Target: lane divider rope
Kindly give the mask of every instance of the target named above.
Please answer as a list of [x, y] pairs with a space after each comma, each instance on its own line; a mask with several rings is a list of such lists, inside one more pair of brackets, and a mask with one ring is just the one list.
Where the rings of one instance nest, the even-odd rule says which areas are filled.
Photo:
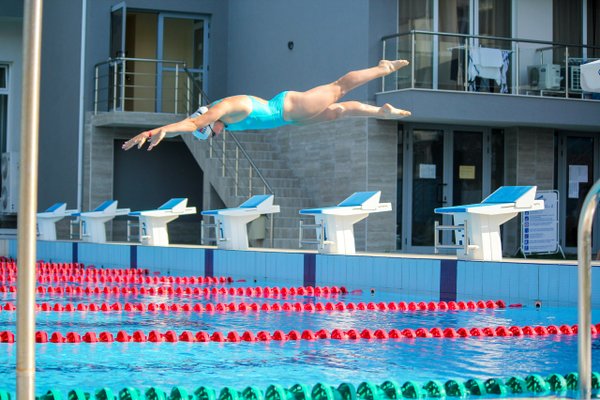
[[[529, 395], [535, 397], [551, 395], [570, 396], [578, 389], [579, 377], [575, 371], [564, 375], [552, 373], [545, 378], [538, 374], [531, 374], [523, 378], [519, 376], [511, 376], [505, 379], [498, 378], [461, 380], [457, 379], [446, 380], [443, 384], [440, 380], [430, 380], [423, 384], [410, 380], [401, 385], [397, 381], [390, 379], [378, 385], [370, 381], [363, 381], [356, 387], [350, 383], [343, 383], [336, 387], [326, 383], [317, 383], [311, 389], [309, 385], [297, 383], [288, 388], [278, 384], [269, 385], [264, 392], [256, 386], [248, 386], [240, 392], [232, 387], [227, 386], [218, 391], [209, 386], [200, 386], [191, 394], [182, 386], [174, 386], [169, 394], [155, 385], [145, 391], [132, 387], [126, 387], [118, 392], [118, 399], [157, 399], [186, 400], [190, 399], [207, 400], [291, 400], [387, 400], [405, 398], [415, 399], [428, 398], [444, 398], [448, 397], [465, 398], [472, 396], [499, 397]], [[68, 398], [72, 400], [87, 400], [92, 398], [92, 393], [87, 393], [81, 389], [73, 389], [68, 392]], [[95, 391], [94, 399], [117, 399], [111, 388], [105, 387]], [[40, 400], [63, 400], [60, 391], [51, 388], [46, 394], [39, 396]], [[600, 388], [600, 374], [592, 371], [591, 389], [596, 394]], [[10, 398], [9, 394], [5, 391], [5, 398]], [[3, 393], [0, 389], [0, 399]]]
[[[209, 288], [189, 287], [145, 287], [105, 286], [101, 288], [97, 286], [93, 287], [88, 286], [84, 287], [78, 286], [66, 285], [64, 286], [37, 286], [36, 291], [39, 295], [48, 294], [52, 294], [61, 295], [65, 294], [86, 295], [134, 295], [138, 296], [153, 295], [187, 296], [191, 295], [218, 296], [234, 296], [261, 297], [312, 296], [335, 296], [348, 293], [347, 289], [343, 286], [339, 287], [335, 286], [314, 287], [310, 286], [302, 287], [237, 287], [213, 287]], [[12, 293], [16, 293], [16, 286], [0, 286], [0, 293], [7, 292]]]
[[[115, 342], [228, 342], [293, 341], [304, 340], [308, 341], [323, 340], [379, 340], [429, 338], [503, 337], [521, 336], [576, 335], [578, 330], [577, 325], [564, 325], [559, 326], [555, 325], [543, 326], [510, 326], [459, 328], [418, 328], [392, 329], [388, 331], [384, 329], [364, 329], [360, 331], [356, 329], [334, 329], [330, 331], [324, 328], [317, 331], [307, 330], [302, 331], [292, 330], [287, 333], [281, 330], [276, 330], [272, 333], [262, 330], [255, 333], [251, 331], [245, 331], [240, 334], [236, 331], [231, 331], [227, 333], [216, 331], [211, 334], [206, 331], [199, 331], [195, 333], [187, 329], [179, 334], [172, 330], [168, 330], [164, 333], [157, 330], [151, 330], [148, 334], [138, 329], [130, 335], [125, 330], [119, 330], [116, 335], [106, 331], [98, 333], [91, 331], [82, 334], [75, 332], [67, 332], [65, 336], [60, 332], [36, 331], [36, 343], [76, 343]], [[10, 331], [0, 331], [0, 343], [15, 343], [15, 334]], [[591, 333], [597, 336], [600, 324], [590, 326]]]
[[[423, 311], [457, 311], [485, 309], [507, 308], [503, 300], [480, 301], [438, 302], [380, 302], [356, 303], [350, 302], [302, 303], [298, 302], [292, 303], [287, 302], [281, 303], [247, 303], [243, 302], [194, 304], [138, 303], [121, 302], [96, 304], [95, 303], [87, 304], [81, 303], [77, 304], [69, 303], [64, 304], [58, 303], [51, 304], [47, 303], [36, 304], [36, 311], [53, 312], [95, 312], [99, 311], [106, 312], [154, 312], [158, 311], [175, 312], [245, 312], [249, 311], [286, 312], [357, 311], [398, 311], [402, 312]], [[0, 310], [7, 311], [16, 311], [16, 304], [8, 301]]]

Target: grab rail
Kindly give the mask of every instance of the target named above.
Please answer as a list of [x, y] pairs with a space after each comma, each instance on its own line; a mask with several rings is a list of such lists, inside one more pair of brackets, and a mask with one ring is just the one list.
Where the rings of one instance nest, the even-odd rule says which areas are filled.
[[591, 367], [592, 363], [591, 356], [591, 331], [590, 331], [591, 319], [591, 234], [594, 217], [600, 195], [600, 179], [592, 187], [586, 197], [582, 207], [578, 225], [578, 324], [580, 328], [578, 332], [578, 369], [580, 380], [579, 390], [581, 399], [589, 399], [591, 396]]

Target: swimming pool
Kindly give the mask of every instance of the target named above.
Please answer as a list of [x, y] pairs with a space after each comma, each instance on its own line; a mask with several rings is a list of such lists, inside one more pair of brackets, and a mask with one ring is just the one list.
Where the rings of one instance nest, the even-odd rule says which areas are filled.
[[[109, 387], [116, 393], [127, 386], [145, 390], [151, 387], [159, 387], [168, 392], [172, 387], [183, 386], [190, 394], [200, 386], [212, 387], [219, 391], [228, 386], [240, 391], [251, 385], [264, 391], [269, 385], [278, 384], [286, 388], [298, 383], [313, 387], [320, 382], [336, 386], [344, 382], [358, 386], [363, 380], [378, 384], [391, 380], [403, 383], [413, 380], [421, 385], [432, 380], [438, 381], [519, 377], [537, 374], [546, 377], [553, 373], [564, 375], [577, 370], [577, 335], [552, 335], [545, 336], [429, 338], [425, 337], [377, 339], [358, 339], [276, 340], [249, 342], [157, 342], [37, 343], [36, 348], [36, 393], [41, 394], [52, 388], [65, 394], [72, 389], [79, 388], [91, 393], [103, 387]], [[286, 295], [276, 294], [273, 285], [267, 290], [257, 282], [184, 283], [182, 278], [117, 282], [113, 279], [97, 279], [87, 282], [72, 275], [59, 279], [54, 275], [55, 280], [40, 278], [37, 303], [41, 310], [37, 314], [37, 330], [45, 332], [50, 340], [56, 331], [65, 337], [71, 331], [82, 337], [88, 332], [111, 332], [116, 339], [120, 330], [132, 337], [137, 330], [148, 340], [151, 330], [164, 333], [172, 329], [176, 334], [205, 332], [208, 337], [220, 331], [225, 339], [234, 331], [240, 336], [247, 330], [257, 337], [262, 330], [271, 334], [279, 330], [287, 335], [296, 330], [301, 336], [304, 331], [350, 332], [353, 328], [359, 335], [365, 330], [385, 332], [439, 328], [473, 332], [473, 328], [575, 325], [578, 313], [573, 308], [529, 307], [484, 307], [500, 299], [476, 299], [471, 303], [444, 303], [422, 296], [400, 296], [394, 293], [355, 291], [350, 288], [318, 289], [319, 296], [304, 289], [286, 287]], [[7, 361], [0, 364], [0, 387], [14, 394], [16, 345], [0, 342], [0, 358]], [[16, 312], [11, 310], [16, 293], [10, 291], [11, 282], [6, 277], [0, 291], [0, 331], [15, 332]], [[600, 342], [596, 339], [592, 355], [594, 363], [600, 361], [597, 348]], [[99, 311], [90, 311], [90, 304], [95, 304]], [[594, 311], [593, 320], [597, 321], [598, 314]], [[191, 311], [184, 311], [187, 304]], [[453, 307], [466, 309], [448, 310]]]

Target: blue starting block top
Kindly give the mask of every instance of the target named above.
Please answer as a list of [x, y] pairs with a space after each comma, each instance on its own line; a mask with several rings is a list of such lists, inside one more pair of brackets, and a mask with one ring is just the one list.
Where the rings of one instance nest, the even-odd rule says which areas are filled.
[[59, 202], [54, 204], [45, 210], [45, 212], [54, 212], [60, 208], [67, 203], [62, 202]]
[[[158, 208], [157, 210], [163, 211], [167, 210], [171, 210], [181, 203], [187, 199], [185, 198], [173, 198], [168, 201], [159, 207]], [[142, 212], [152, 211], [156, 211], [154, 210], [146, 210], [142, 211], [138, 211], [130, 212], [129, 215], [134, 216], [140, 216]]]
[[255, 209], [259, 207], [263, 203], [274, 195], [255, 195], [250, 198], [243, 203], [239, 207], [224, 209], [210, 210], [206, 210], [201, 212], [202, 215], [218, 215], [223, 214], [223, 212], [235, 210], [246, 210]]
[[[115, 200], [107, 200], [102, 203], [91, 212], [102, 212], [109, 208], [109, 207], [115, 203]], [[72, 216], [80, 216], [84, 213], [80, 212], [76, 212], [78, 213], [73, 213]]]
[[336, 206], [318, 208], [310, 209], [304, 209], [299, 211], [300, 214], [322, 214], [324, 210], [328, 210], [335, 209], [341, 207], [360, 207], [374, 196], [380, 192], [374, 191], [369, 192], [356, 192], [344, 200]]
[[239, 208], [256, 208], [270, 197], [273, 195], [255, 195], [240, 205]]
[[444, 207], [434, 209], [434, 213], [466, 213], [470, 209], [480, 207], [484, 207], [492, 205], [505, 204], [512, 204], [518, 201], [523, 196], [529, 192], [535, 186], [503, 186], [498, 189], [480, 203], [473, 204]]

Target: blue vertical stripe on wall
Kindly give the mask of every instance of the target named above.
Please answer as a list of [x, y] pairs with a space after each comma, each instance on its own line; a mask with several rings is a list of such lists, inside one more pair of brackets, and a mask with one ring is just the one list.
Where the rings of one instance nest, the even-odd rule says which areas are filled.
[[137, 260], [137, 248], [138, 246], [133, 245], [131, 246], [130, 247], [130, 268], [137, 268], [138, 265]]
[[304, 254], [304, 269], [303, 286], [316, 286], [316, 254], [306, 253], [308, 254]]
[[73, 242], [72, 245], [72, 261], [73, 263], [77, 263], [78, 261], [78, 244], [77, 242]]
[[457, 260], [440, 260], [440, 301], [456, 301], [457, 297]]
[[204, 275], [207, 277], [213, 277], [214, 275], [214, 262], [213, 264], [214, 256], [214, 250], [212, 249], [205, 249], [204, 253], [205, 253], [204, 267], [205, 267]]

